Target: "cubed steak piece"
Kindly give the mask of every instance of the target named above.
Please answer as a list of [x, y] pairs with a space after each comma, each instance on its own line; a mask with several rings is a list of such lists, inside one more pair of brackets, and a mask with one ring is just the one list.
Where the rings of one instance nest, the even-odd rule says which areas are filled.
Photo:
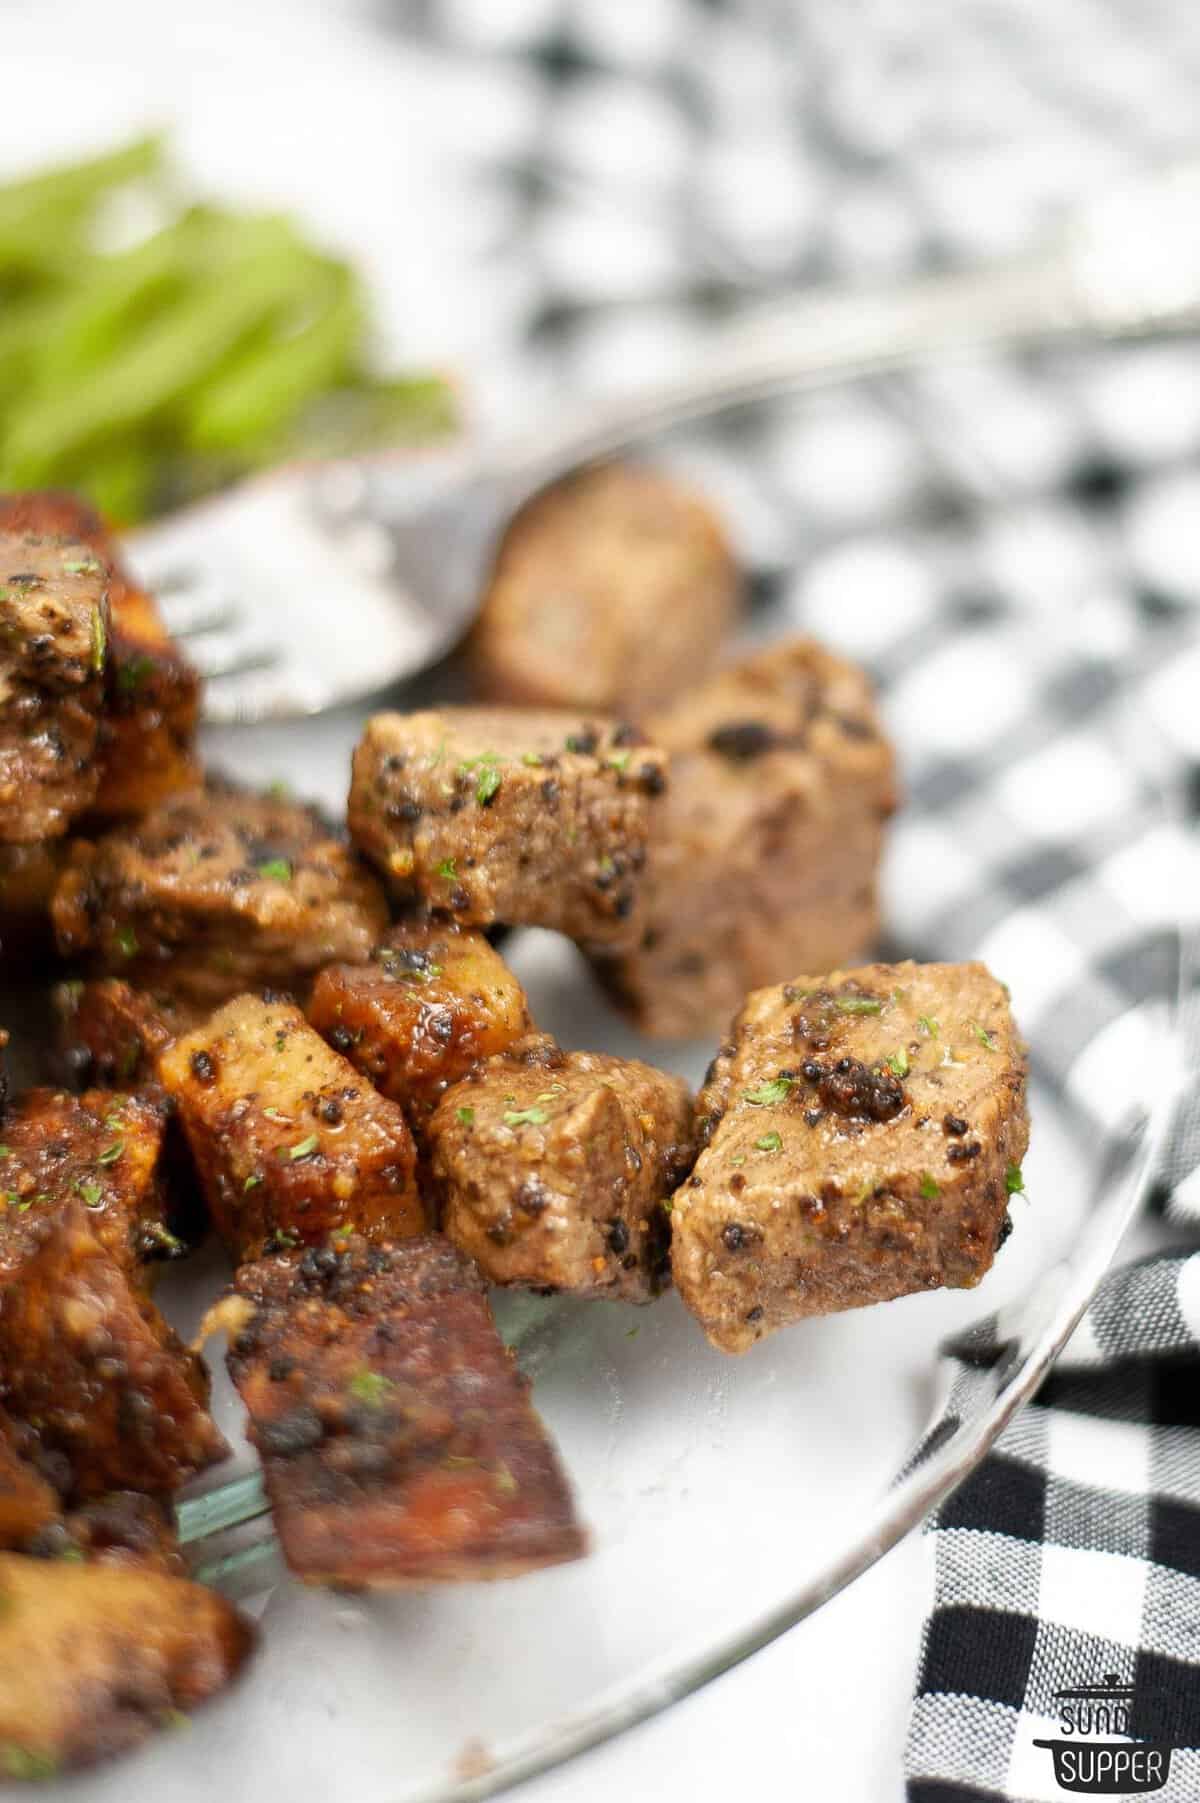
[[612, 464], [587, 469], [545, 489], [519, 511], [501, 543], [471, 642], [473, 672], [481, 692], [490, 699], [519, 704], [608, 710], [637, 716], [662, 704], [709, 675], [742, 607], [738, 570], [722, 526], [710, 506], [680, 482], [643, 466]]
[[167, 632], [153, 599], [132, 581], [117, 554], [112, 537], [97, 513], [76, 497], [54, 490], [0, 496], [0, 530], [65, 535], [84, 544], [110, 568], [110, 623], [105, 703], [98, 748], [99, 783], [91, 814], [106, 821], [143, 814], [172, 793], [198, 786], [201, 777], [194, 747], [200, 700], [200, 676]]
[[37, 1559], [0, 1555], [0, 1774], [11, 1779], [44, 1779], [125, 1752], [167, 1727], [227, 1686], [242, 1666], [253, 1645], [254, 1630], [226, 1600], [201, 1586], [153, 1571]]
[[803, 978], [749, 995], [697, 1101], [697, 1121], [704, 1148], [691, 1177], [673, 1199], [671, 1263], [677, 1288], [715, 1346], [738, 1353], [778, 1327], [809, 1315], [832, 1313], [938, 1287], [971, 1288], [985, 1275], [1008, 1230], [1008, 1198], [1023, 1186], [1019, 1166], [1028, 1142], [1025, 1058], [1004, 990], [983, 965], [900, 963]]
[[87, 1211], [89, 1230], [126, 1272], [133, 1273], [148, 1258], [172, 1255], [184, 1249], [168, 1227], [169, 1201], [165, 1180], [164, 1149], [168, 1110], [163, 1096], [91, 1091], [79, 1097], [49, 1088], [29, 1090], [17, 1099], [3, 1122], [3, 1143], [0, 1147], [0, 1206], [16, 1214], [44, 1213], [66, 1203], [82, 1204]]
[[507, 1577], [580, 1556], [586, 1545], [558, 1459], [491, 1317], [482, 1280], [469, 1262], [437, 1235], [374, 1246], [356, 1237], [330, 1249], [267, 1259], [238, 1271], [229, 1367], [250, 1417], [250, 1436], [262, 1455], [265, 1482], [282, 1548], [292, 1570], [306, 1582], [359, 1586], [392, 1586]]
[[532, 1029], [527, 999], [520, 983], [481, 931], [421, 915], [396, 926], [365, 965], [328, 966], [316, 979], [307, 1014], [312, 1025], [386, 1096], [401, 1104], [418, 1136], [445, 1088], [461, 1079], [481, 1059], [502, 1050]]
[[185, 1349], [148, 1298], [95, 1235], [84, 1203], [43, 1208], [35, 1201], [25, 1214], [12, 1206], [0, 1211], [0, 1403], [14, 1418], [36, 1428], [42, 1446], [66, 1460], [74, 1496], [84, 1498], [122, 1488], [172, 1492], [197, 1471], [227, 1455], [228, 1449], [207, 1411], [207, 1378], [198, 1360]]
[[785, 980], [794, 970], [831, 968], [865, 951], [878, 930], [876, 879], [884, 824], [897, 803], [894, 761], [863, 672], [803, 638], [757, 651], [650, 721], [647, 729], [669, 754], [672, 775], [663, 818], [650, 847], [642, 930], [634, 950], [596, 965], [603, 981], [641, 1030], [660, 1037], [703, 1038], [720, 1033], [748, 990]]
[[378, 1094], [348, 1061], [331, 1049], [287, 998], [247, 995], [228, 1003], [201, 1028], [174, 1041], [159, 1058], [160, 1080], [177, 1105], [215, 1225], [236, 1259], [251, 1259], [277, 1248], [322, 1243], [331, 1233], [352, 1228], [370, 1237], [398, 1238], [422, 1232], [427, 1223], [415, 1180], [416, 1148], [401, 1108]]
[[132, 985], [209, 1008], [252, 987], [269, 985], [305, 992], [313, 974], [327, 962], [364, 960], [383, 934], [389, 918], [380, 886], [315, 811], [280, 798], [216, 788], [175, 797], [135, 824], [115, 829], [92, 844], [80, 843], [56, 893], [52, 910], [61, 953], [84, 958], [94, 974], [117, 975]]
[[27, 844], [62, 836], [96, 796], [100, 774], [96, 754], [103, 704], [109, 628], [109, 570], [86, 545], [65, 537], [0, 532], [0, 842]]
[[181, 1004], [169, 996], [153, 996], [116, 978], [88, 982], [73, 980], [55, 985], [52, 998], [58, 1025], [59, 1056], [64, 1067], [76, 1081], [108, 1088], [123, 1086], [143, 1087], [156, 1081], [157, 1057], [181, 1033], [191, 1030], [206, 1017], [206, 1011]]
[[466, 924], [534, 925], [555, 929], [585, 944], [630, 943], [637, 935], [641, 875], [666, 781], [664, 755], [633, 727], [562, 713], [491, 709], [450, 708], [407, 715], [381, 714], [372, 719], [355, 753], [349, 809], [350, 832], [362, 851], [387, 875], [397, 895], [452, 914]]
[[548, 1037], [533, 1036], [485, 1062], [443, 1097], [429, 1126], [433, 1170], [447, 1235], [474, 1258], [490, 1281], [642, 1302], [656, 1294], [665, 1276], [667, 1237], [665, 1200], [691, 1165], [694, 1148], [691, 1098], [684, 1081], [635, 1061], [582, 1052], [565, 1053]]
[[60, 1505], [57, 1493], [39, 1472], [31, 1457], [32, 1432], [0, 1411], [0, 1549], [24, 1550], [29, 1542], [59, 1519]]

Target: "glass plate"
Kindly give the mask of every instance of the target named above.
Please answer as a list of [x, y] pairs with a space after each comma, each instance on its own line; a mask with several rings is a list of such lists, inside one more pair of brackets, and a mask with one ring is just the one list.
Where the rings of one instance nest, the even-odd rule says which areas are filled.
[[[174, 1803], [242, 1802], [285, 1794], [291, 1802], [420, 1803], [489, 1795], [664, 1708], [783, 1632], [868, 1567], [975, 1463], [1060, 1347], [1107, 1264], [1145, 1186], [1162, 1121], [1138, 1092], [1138, 1077], [1171, 1041], [1177, 942], [1169, 930], [1143, 946], [1137, 988], [1154, 999], [1131, 1011], [1124, 984], [1096, 976], [1096, 960], [1128, 930], [1117, 905], [1090, 888], [1072, 956], [1070, 886], [1019, 901], [1000, 875], [1006, 804], [1021, 807], [1019, 747], [1037, 751], [1036, 691], [1048, 680], [1062, 696], [1077, 691], [1095, 665], [1040, 621], [947, 608], [917, 625], [905, 619], [875, 661], [910, 793], [893, 829], [885, 876], [891, 955], [986, 958], [1008, 983], [1031, 1047], [1033, 1137], [1011, 1239], [980, 1291], [926, 1295], [791, 1328], [735, 1360], [711, 1350], [674, 1295], [649, 1308], [499, 1294], [496, 1309], [572, 1476], [594, 1546], [587, 1560], [513, 1582], [364, 1598], [303, 1589], [280, 1569], [236, 1403], [216, 1357], [216, 1412], [237, 1453], [218, 1484], [184, 1502], [182, 1523], [196, 1569], [260, 1618], [263, 1645], [237, 1689], [196, 1716], [190, 1731], [71, 1784], [70, 1797], [100, 1803], [168, 1793]], [[624, 1028], [593, 989], [573, 947], [547, 934], [522, 933], [508, 944], [539, 1021], [567, 1044], [648, 1056], [699, 1081], [713, 1047], [649, 1045]], [[211, 738], [210, 755], [250, 781], [286, 776], [297, 792], [339, 797], [361, 713]], [[1058, 844], [1053, 786], [1035, 798], [1045, 846], [1088, 882], [1089, 861], [1108, 856], [1145, 817], [1154, 754], [1144, 731], [1121, 735], [1107, 748], [1131, 781]], [[928, 704], [934, 659], [966, 657], [983, 682], [970, 751], [972, 770], [1014, 769], [1011, 783], [985, 795], [963, 789], [960, 745], [948, 749], [946, 714]], [[1001, 1312], [1000, 1354], [978, 1367], [916, 1462], [912, 1456], [944, 1396], [938, 1343], [996, 1309]], [[185, 1334], [225, 1274], [213, 1250], [163, 1279], [159, 1296]], [[1029, 706], [998, 704], [1019, 674]], [[1077, 820], [1064, 786], [1063, 819]]]

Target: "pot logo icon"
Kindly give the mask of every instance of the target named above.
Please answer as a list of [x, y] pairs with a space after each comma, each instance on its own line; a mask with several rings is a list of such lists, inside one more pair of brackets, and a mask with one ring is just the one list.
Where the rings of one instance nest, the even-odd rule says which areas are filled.
[[1054, 1694], [1060, 1710], [1060, 1737], [1037, 1739], [1033, 1745], [1051, 1751], [1056, 1782], [1064, 1792], [1087, 1795], [1128, 1796], [1158, 1792], [1169, 1782], [1172, 1748], [1115, 1736], [1128, 1736], [1134, 1692], [1131, 1686], [1123, 1685], [1116, 1674], [1105, 1674], [1102, 1683], [1058, 1690]]

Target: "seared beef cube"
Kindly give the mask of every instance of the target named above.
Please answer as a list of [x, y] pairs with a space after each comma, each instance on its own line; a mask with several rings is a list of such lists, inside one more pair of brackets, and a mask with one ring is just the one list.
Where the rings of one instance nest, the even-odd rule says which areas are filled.
[[602, 978], [642, 1031], [665, 1037], [705, 1037], [720, 1033], [748, 990], [785, 980], [796, 970], [826, 970], [863, 952], [878, 931], [876, 876], [884, 823], [896, 804], [894, 761], [863, 673], [805, 639], [758, 651], [651, 721], [648, 730], [670, 755], [672, 772], [664, 819], [650, 847], [643, 929], [635, 950], [599, 965]]
[[207, 1380], [199, 1361], [183, 1347], [154, 1306], [92, 1232], [90, 1213], [82, 1203], [43, 1208], [35, 1200], [27, 1214], [10, 1207], [0, 1213], [0, 1403], [14, 1418], [35, 1427], [45, 1448], [68, 1461], [73, 1492], [82, 1499], [118, 1487], [168, 1493], [229, 1450], [206, 1410]]
[[151, 1571], [36, 1560], [8, 1554], [0, 1556], [0, 1772], [10, 1778], [46, 1778], [129, 1750], [207, 1700], [232, 1681], [253, 1646], [254, 1630], [225, 1599], [198, 1585]]
[[403, 1105], [414, 1130], [420, 1134], [440, 1095], [484, 1057], [502, 1050], [533, 1027], [523, 988], [482, 932], [422, 916], [396, 926], [365, 966], [331, 965], [317, 977], [308, 1009], [309, 1022], [386, 1096]]
[[281, 1246], [322, 1244], [331, 1233], [353, 1228], [369, 1236], [396, 1238], [421, 1232], [427, 1223], [415, 1182], [415, 1147], [401, 1108], [379, 1095], [348, 1061], [328, 1047], [290, 1001], [246, 995], [229, 1003], [201, 1028], [175, 1041], [159, 1058], [160, 1079], [177, 1104], [213, 1219], [236, 1259], [250, 1259]]
[[14, 1423], [0, 1410], [0, 1549], [22, 1549], [40, 1532], [59, 1519], [60, 1508], [58, 1495], [37, 1469], [30, 1456], [32, 1433], [21, 1424]]
[[581, 1555], [585, 1543], [562, 1470], [521, 1378], [492, 1321], [482, 1280], [472, 1266], [439, 1236], [376, 1246], [355, 1237], [334, 1250], [279, 1257], [240, 1269], [235, 1282], [243, 1326], [232, 1337], [228, 1365], [250, 1416], [250, 1436], [259, 1449], [279, 1539], [291, 1569], [306, 1582], [383, 1586], [508, 1577]]
[[91, 1091], [78, 1098], [56, 1089], [25, 1091], [5, 1118], [0, 1156], [0, 1200], [9, 1212], [43, 1213], [65, 1203], [80, 1203], [86, 1208], [92, 1233], [128, 1273], [146, 1259], [183, 1250], [167, 1226], [168, 1200], [164, 1177], [164, 1146], [168, 1109], [162, 1096]]
[[156, 1077], [157, 1057], [182, 1032], [190, 1030], [206, 1017], [204, 1011], [183, 1006], [168, 996], [155, 997], [116, 978], [90, 982], [72, 981], [57, 985], [52, 995], [59, 1026], [60, 1061], [76, 1080], [106, 1088], [153, 1085]]
[[451, 913], [466, 924], [536, 925], [556, 929], [584, 943], [627, 943], [636, 935], [641, 873], [665, 782], [663, 755], [633, 728], [565, 713], [449, 708], [409, 715], [383, 714], [372, 719], [355, 753], [348, 821], [355, 841], [389, 878], [399, 896]]
[[95, 797], [99, 776], [96, 752], [103, 698], [109, 627], [109, 570], [86, 545], [65, 537], [0, 532], [0, 842], [24, 844], [60, 836]]
[[705, 501], [672, 478], [644, 467], [615, 464], [586, 469], [544, 490], [519, 511], [503, 538], [471, 642], [474, 673], [483, 695], [502, 702], [640, 713], [664, 704], [709, 675], [741, 608], [739, 575], [721, 524]]
[[657, 1293], [665, 1273], [667, 1221], [663, 1203], [692, 1163], [692, 1103], [684, 1081], [633, 1061], [584, 1052], [564, 1053], [547, 1037], [535, 1036], [488, 1060], [444, 1096], [429, 1126], [434, 1176], [443, 1205], [446, 1235], [475, 1258], [490, 1281], [643, 1302]]
[[324, 963], [365, 960], [387, 926], [387, 911], [379, 886], [313, 810], [276, 798], [217, 789], [174, 798], [134, 825], [116, 829], [93, 844], [81, 844], [57, 891], [52, 912], [63, 955], [84, 955], [93, 970], [192, 1004], [211, 1007], [251, 987], [267, 985], [303, 990]]
[[66, 535], [85, 544], [110, 570], [110, 624], [105, 705], [99, 740], [99, 786], [91, 813], [108, 821], [144, 813], [177, 791], [196, 787], [201, 779], [194, 748], [200, 698], [200, 677], [165, 628], [153, 599], [128, 578], [109, 533], [96, 512], [72, 495], [52, 491], [0, 496], [0, 530]]
[[673, 1202], [671, 1263], [677, 1288], [715, 1346], [739, 1353], [775, 1328], [806, 1316], [831, 1313], [937, 1287], [969, 1288], [981, 1281], [1005, 1236], [1009, 1194], [1021, 1188], [1020, 1163], [1028, 1141], [1025, 1058], [1003, 988], [983, 966], [901, 963], [808, 977], [749, 996], [697, 1102], [697, 1121], [706, 1148]]

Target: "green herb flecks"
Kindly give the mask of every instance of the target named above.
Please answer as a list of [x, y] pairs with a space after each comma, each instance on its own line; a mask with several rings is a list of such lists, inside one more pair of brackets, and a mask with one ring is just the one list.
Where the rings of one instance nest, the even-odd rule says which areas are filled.
[[113, 937], [117, 948], [125, 958], [133, 958], [139, 950], [139, 943], [136, 933], [131, 927], [126, 926], [118, 929]]
[[91, 633], [92, 667], [97, 674], [104, 670], [107, 650], [107, 627], [101, 608], [95, 608], [92, 613]]
[[756, 1107], [767, 1107], [776, 1106], [785, 1101], [793, 1085], [794, 1079], [784, 1076], [779, 1076], [774, 1079], [765, 1082], [756, 1089], [743, 1092], [744, 1101]]
[[124, 1151], [124, 1140], [119, 1138], [98, 1155], [97, 1162], [103, 1166], [108, 1166], [117, 1162], [121, 1157]]
[[259, 863], [256, 867], [258, 874], [265, 879], [286, 883], [291, 881], [293, 874], [293, 864], [286, 858], [272, 858]]
[[473, 1126], [475, 1121], [475, 1111], [473, 1107], [467, 1106], [461, 1106], [456, 1109], [456, 1117], [461, 1124], [467, 1127]]
[[1006, 1169], [1005, 1178], [1006, 1193], [1011, 1196], [1025, 1193], [1025, 1184], [1021, 1166], [1011, 1162]]
[[79, 1179], [76, 1183], [76, 1190], [87, 1207], [93, 1210], [103, 1207], [103, 1193], [100, 1185], [91, 1180]]
[[929, 1200], [936, 1199], [940, 1194], [940, 1187], [930, 1172], [925, 1172], [922, 1177], [920, 1187], [920, 1193], [923, 1198]]
[[349, 1394], [367, 1407], [378, 1409], [384, 1407], [394, 1388], [392, 1381], [384, 1375], [363, 1367], [350, 1376], [347, 1386]]
[[882, 1014], [883, 1002], [878, 998], [862, 996], [838, 996], [833, 998], [835, 1008], [844, 1014], [862, 1016]]
[[536, 1106], [523, 1110], [509, 1110], [504, 1113], [503, 1119], [505, 1124], [509, 1126], [515, 1126], [528, 1124], [540, 1126], [546, 1123], [549, 1117], [544, 1109]]
[[319, 1149], [319, 1138], [316, 1133], [312, 1133], [288, 1149], [288, 1157], [290, 1161], [295, 1162], [306, 1159]]
[[448, 881], [453, 881], [457, 880], [456, 862], [454, 858], [446, 858], [439, 862], [436, 868], [436, 875]]
[[885, 1061], [887, 1065], [898, 1078], [904, 1078], [909, 1074], [910, 1064], [907, 1049], [903, 1046], [899, 1046]]
[[917, 1017], [919, 1024], [929, 1038], [939, 1038], [939, 1023], [935, 1017], [921, 1015]]
[[781, 1150], [783, 1142], [780, 1133], [772, 1130], [755, 1141], [755, 1150], [765, 1153], [775, 1153]]

